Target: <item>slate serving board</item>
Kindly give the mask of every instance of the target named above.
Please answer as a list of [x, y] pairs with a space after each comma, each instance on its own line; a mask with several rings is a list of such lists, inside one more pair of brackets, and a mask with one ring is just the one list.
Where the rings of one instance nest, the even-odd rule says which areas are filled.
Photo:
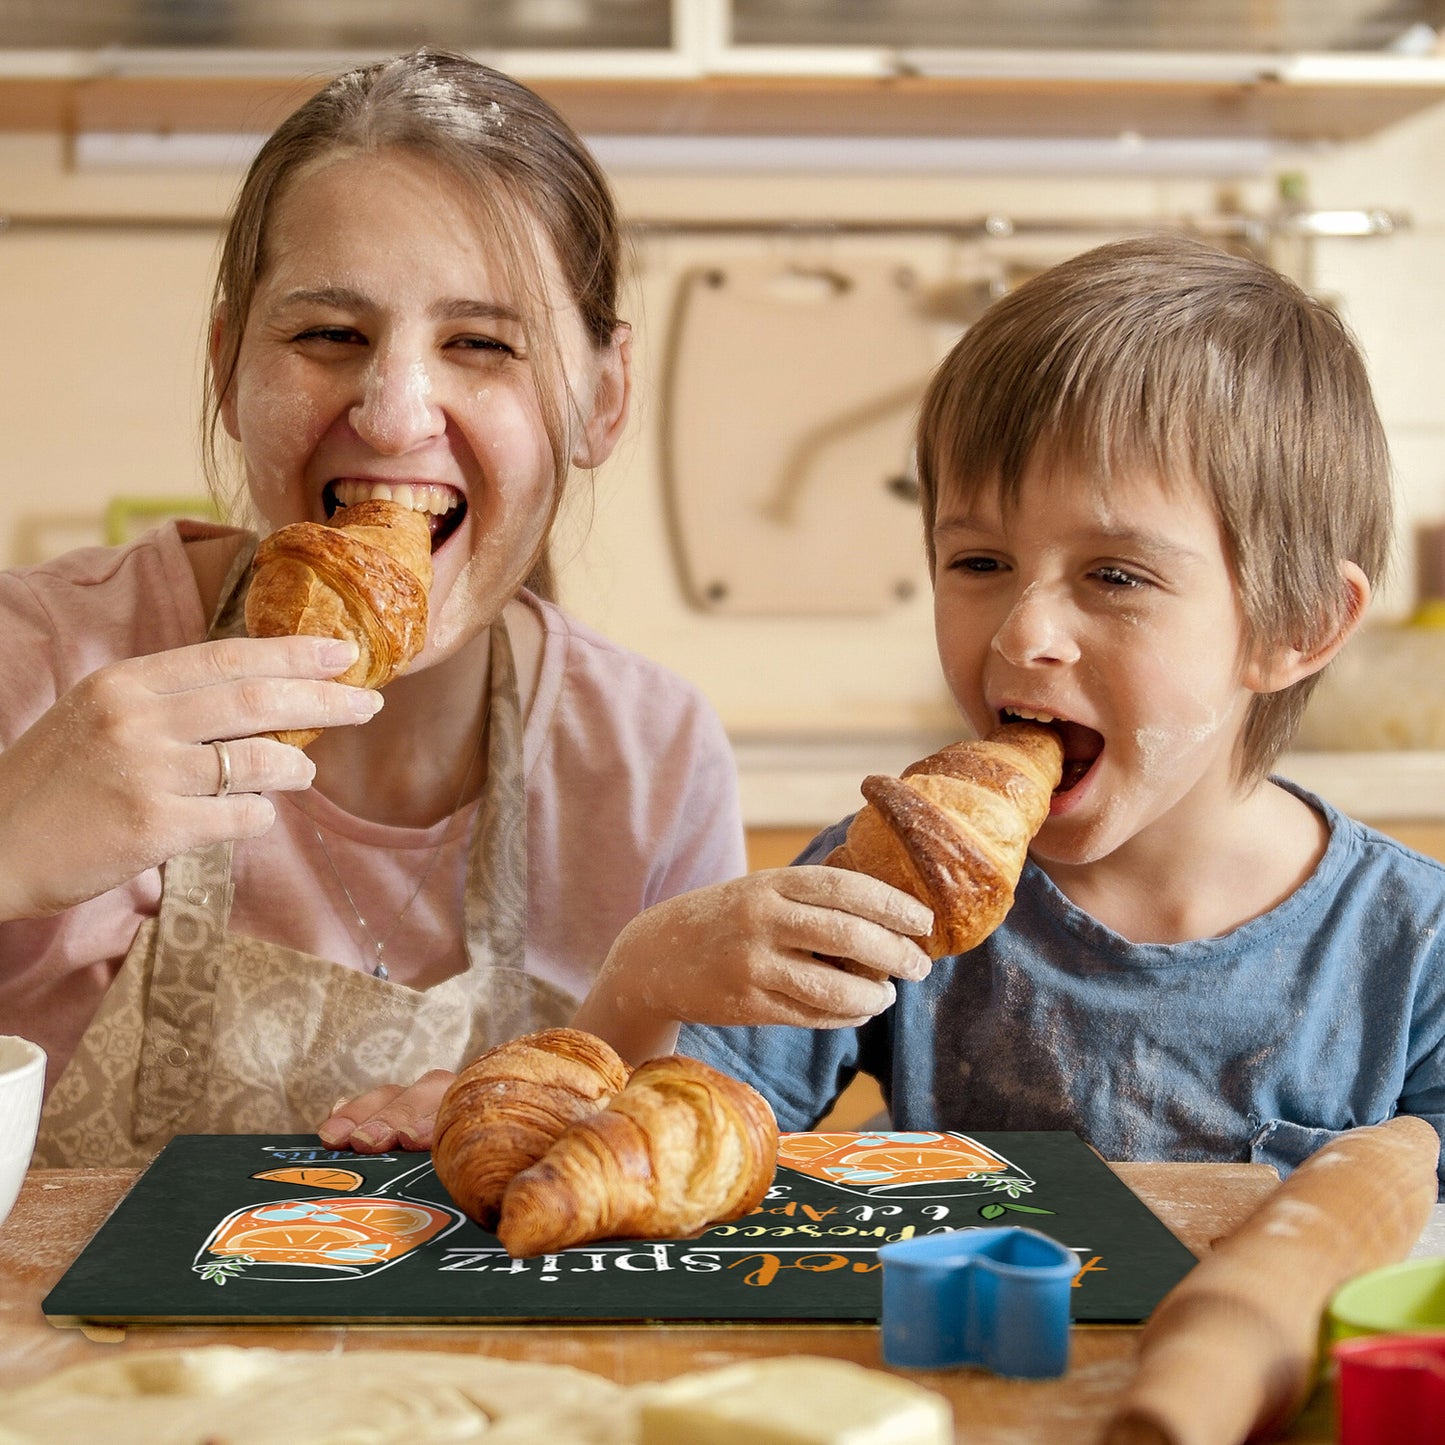
[[1193, 1256], [1101, 1160], [1072, 1133], [891, 1134], [785, 1134], [776, 1179], [758, 1212], [686, 1240], [602, 1242], [532, 1259], [511, 1260], [493, 1237], [456, 1211], [423, 1153], [364, 1156], [321, 1148], [313, 1136], [180, 1136], [157, 1157], [43, 1303], [53, 1323], [407, 1322], [708, 1320], [876, 1322], [881, 1300], [880, 1244], [950, 1228], [1024, 1224], [1077, 1251], [1081, 1266], [1072, 1295], [1075, 1321], [1137, 1323], [1192, 1266]]

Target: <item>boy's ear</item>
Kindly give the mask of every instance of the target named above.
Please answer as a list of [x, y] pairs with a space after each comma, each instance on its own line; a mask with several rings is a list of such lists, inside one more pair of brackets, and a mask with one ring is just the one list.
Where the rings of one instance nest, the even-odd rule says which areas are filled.
[[[217, 367], [225, 337], [226, 320], [223, 310], [217, 309], [212, 315], [208, 341], [208, 352], [212, 378], [218, 374]], [[228, 435], [234, 440], [239, 440], [233, 384], [219, 400], [219, 416]]]
[[1334, 632], [1309, 647], [1287, 646], [1264, 649], [1246, 665], [1244, 682], [1247, 688], [1258, 693], [1277, 692], [1319, 671], [1334, 657], [1359, 626], [1371, 596], [1371, 583], [1358, 565], [1348, 560], [1342, 560], [1339, 565], [1345, 597], [1343, 620]]
[[597, 467], [611, 454], [628, 420], [632, 379], [631, 326], [622, 322], [616, 328], [610, 341], [598, 354], [598, 369], [591, 399], [571, 459], [574, 465], [585, 468]]

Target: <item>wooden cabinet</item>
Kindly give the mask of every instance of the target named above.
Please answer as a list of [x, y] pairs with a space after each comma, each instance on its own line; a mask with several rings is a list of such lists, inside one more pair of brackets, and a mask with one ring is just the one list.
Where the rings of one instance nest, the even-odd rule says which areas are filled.
[[[1393, 79], [1301, 78], [1178, 79], [1004, 75], [948, 77], [750, 76], [591, 78], [522, 75], [585, 133], [605, 135], [733, 135], [1053, 137], [1116, 139], [1120, 136], [1342, 142], [1369, 136], [1445, 99], [1445, 62], [1420, 62]], [[119, 73], [79, 60], [65, 74], [39, 73], [9, 63], [0, 52], [0, 130], [260, 133], [269, 130], [318, 86], [315, 63], [278, 74], [247, 76], [218, 72], [214, 62], [195, 73]]]
[[1439, 821], [1382, 821], [1374, 825], [1419, 852], [1445, 863], [1445, 820]]

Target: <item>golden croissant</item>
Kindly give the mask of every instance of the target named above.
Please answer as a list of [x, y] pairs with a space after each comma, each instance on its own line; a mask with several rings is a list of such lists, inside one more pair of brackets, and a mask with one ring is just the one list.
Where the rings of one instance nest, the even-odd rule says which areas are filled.
[[934, 910], [934, 929], [922, 945], [934, 959], [974, 948], [998, 927], [1011, 907], [1029, 844], [1048, 815], [1051, 795], [1061, 779], [1064, 749], [1056, 732], [1043, 725], [1019, 722], [1004, 724], [984, 739], [953, 744], [907, 768], [901, 779], [877, 775], [866, 778], [861, 789], [867, 804], [853, 819], [844, 841], [822, 861], [872, 875], [914, 896]]
[[549, 1253], [602, 1238], [679, 1238], [750, 1212], [762, 1200], [774, 1177], [778, 1139], [776, 1122], [767, 1101], [751, 1087], [696, 1060], [674, 1054], [644, 1062], [606, 1108], [570, 1127], [541, 1159], [514, 1177], [504, 1194], [497, 1237], [514, 1258]]
[[492, 1048], [467, 1065], [449, 1087], [438, 1110], [434, 1128], [433, 1163], [437, 1177], [462, 1211], [486, 1228], [495, 1229], [504, 1192], [515, 1175], [541, 1158], [569, 1126], [599, 1111], [627, 1083], [628, 1067], [604, 1040], [579, 1030], [556, 1028], [514, 1039]]
[[[337, 680], [359, 687], [380, 688], [405, 668], [425, 643], [432, 571], [429, 522], [424, 514], [378, 498], [340, 509], [331, 523], [296, 522], [265, 537], [257, 546], [245, 612], [248, 633], [255, 638], [303, 634], [353, 639], [359, 646], [359, 658]], [[320, 734], [315, 729], [272, 733], [279, 740], [303, 747]]]

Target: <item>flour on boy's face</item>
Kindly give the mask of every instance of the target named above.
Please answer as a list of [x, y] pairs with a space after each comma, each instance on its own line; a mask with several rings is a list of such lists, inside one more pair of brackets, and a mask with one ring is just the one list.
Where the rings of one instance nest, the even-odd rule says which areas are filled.
[[1149, 830], [1196, 829], [1207, 824], [1211, 810], [1234, 797], [1233, 760], [1252, 693], [1242, 680], [1243, 630], [1240, 608], [1218, 521], [1202, 490], [1138, 476], [1099, 482], [1081, 472], [1029, 468], [1015, 503], [1004, 507], [993, 489], [939, 504], [936, 531], [935, 619], [940, 658], [952, 693], [972, 725], [982, 734], [1007, 717], [1037, 717], [1057, 727], [1066, 749], [1065, 778], [1032, 852], [1067, 865], [1097, 861]]

